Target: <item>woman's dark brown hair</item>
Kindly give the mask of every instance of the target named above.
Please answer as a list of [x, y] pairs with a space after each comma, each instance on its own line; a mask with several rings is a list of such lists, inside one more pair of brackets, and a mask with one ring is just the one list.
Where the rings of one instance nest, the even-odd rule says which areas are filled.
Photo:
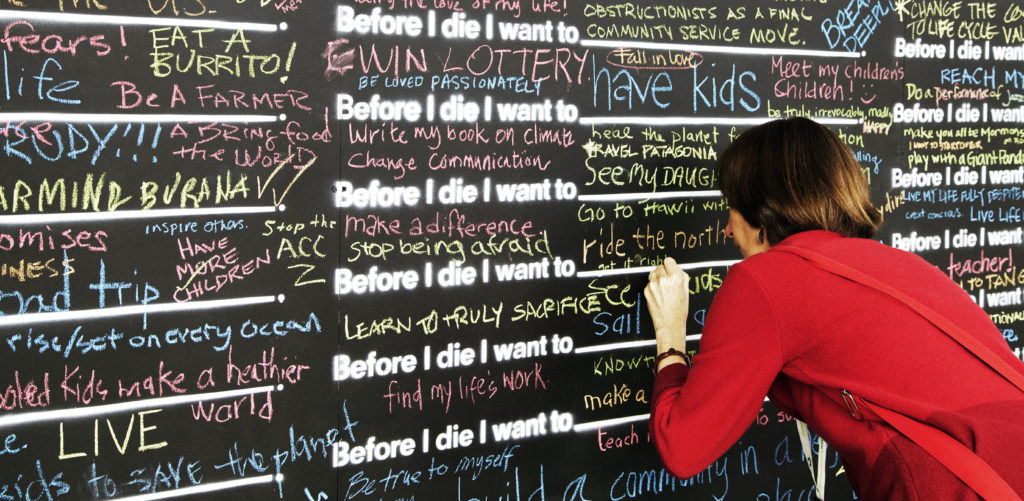
[[849, 149], [831, 130], [809, 119], [797, 117], [772, 121], [746, 130], [725, 150], [717, 163], [721, 189], [733, 209], [737, 210], [752, 227], [764, 229], [769, 243], [774, 245], [792, 234], [810, 230], [828, 230], [850, 237], [870, 238], [881, 223], [881, 214], [870, 202], [865, 177]]

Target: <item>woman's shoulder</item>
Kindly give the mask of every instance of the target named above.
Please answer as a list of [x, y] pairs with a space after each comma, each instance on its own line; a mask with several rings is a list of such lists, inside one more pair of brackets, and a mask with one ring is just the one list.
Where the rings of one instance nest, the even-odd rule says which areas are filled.
[[787, 246], [808, 249], [827, 256], [855, 268], [864, 270], [900, 267], [917, 267], [936, 268], [916, 254], [891, 247], [879, 241], [862, 238], [844, 237], [836, 233], [820, 230], [795, 233], [764, 253], [751, 257], [750, 264], [759, 267], [768, 267], [777, 266], [781, 263], [798, 263], [806, 261], [797, 256], [778, 248]]
[[830, 232], [814, 231], [793, 235], [767, 251], [745, 260], [741, 269], [756, 276], [761, 283], [768, 284], [769, 293], [780, 293], [795, 288], [808, 292], [833, 287], [837, 281], [846, 281], [838, 276], [826, 271], [797, 255], [779, 248], [783, 246], [800, 247], [817, 252], [906, 293], [920, 301], [937, 306], [957, 304], [966, 305], [970, 298], [945, 270], [916, 254], [891, 247], [881, 242], [869, 239], [844, 237]]
[[900, 250], [871, 239], [844, 237], [835, 233], [824, 231], [809, 231], [792, 235], [767, 251], [753, 256], [735, 265], [729, 273], [740, 279], [745, 276], [754, 277], [761, 283], [784, 287], [795, 280], [805, 284], [807, 277], [826, 273], [802, 257], [781, 248], [787, 246], [806, 249], [819, 253], [886, 282], [925, 283], [947, 281], [942, 271], [916, 254]]

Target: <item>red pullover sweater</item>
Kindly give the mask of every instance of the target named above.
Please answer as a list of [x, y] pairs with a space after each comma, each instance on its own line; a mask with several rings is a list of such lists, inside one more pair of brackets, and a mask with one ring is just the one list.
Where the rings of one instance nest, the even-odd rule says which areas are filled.
[[[824, 393], [845, 389], [869, 401], [944, 430], [983, 458], [1024, 497], [1024, 394], [910, 309], [882, 294], [819, 269], [793, 254], [768, 250], [733, 266], [712, 303], [692, 369], [675, 363], [657, 374], [652, 395], [651, 433], [667, 469], [682, 478], [692, 476], [726, 452], [756, 418], [766, 394], [780, 408], [806, 422], [840, 454], [855, 492], [861, 499], [912, 500], [978, 499], [974, 493], [928, 454], [883, 423], [856, 420], [842, 404]], [[1024, 372], [1024, 365], [1010, 351], [999, 330], [965, 292], [937, 268], [914, 255], [869, 240], [846, 238], [822, 230], [794, 234], [780, 244], [810, 248], [884, 281], [943, 314]]]

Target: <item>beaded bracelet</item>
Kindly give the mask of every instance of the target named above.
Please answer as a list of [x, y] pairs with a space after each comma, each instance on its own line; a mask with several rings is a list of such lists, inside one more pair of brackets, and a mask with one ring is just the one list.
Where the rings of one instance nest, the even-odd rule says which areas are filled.
[[653, 371], [656, 375], [661, 361], [670, 356], [674, 355], [683, 358], [685, 365], [690, 366], [692, 365], [692, 358], [688, 353], [682, 352], [671, 347], [657, 356], [653, 365]]

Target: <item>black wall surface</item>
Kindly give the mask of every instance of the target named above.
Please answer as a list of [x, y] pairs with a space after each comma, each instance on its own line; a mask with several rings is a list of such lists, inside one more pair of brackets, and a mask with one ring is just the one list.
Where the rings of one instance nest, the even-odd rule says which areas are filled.
[[[712, 169], [717, 155], [742, 128], [774, 117], [800, 115], [825, 121], [852, 147], [886, 219], [877, 239], [917, 253], [947, 272], [985, 307], [1019, 357], [1022, 347], [1021, 267], [1024, 88], [1024, 6], [1008, 1], [571, 2], [567, 0], [417, 0], [342, 2], [288, 0], [0, 1], [0, 313], [0, 499], [139, 499], [440, 500], [809, 499], [813, 487], [792, 419], [767, 402], [739, 443], [695, 478], [676, 479], [663, 470], [646, 435], [654, 338], [641, 293], [650, 267], [673, 255], [694, 276], [690, 348], [696, 349], [707, 305], [739, 254], [723, 233], [728, 213]], [[838, 456], [827, 451], [829, 499], [852, 499]]]

